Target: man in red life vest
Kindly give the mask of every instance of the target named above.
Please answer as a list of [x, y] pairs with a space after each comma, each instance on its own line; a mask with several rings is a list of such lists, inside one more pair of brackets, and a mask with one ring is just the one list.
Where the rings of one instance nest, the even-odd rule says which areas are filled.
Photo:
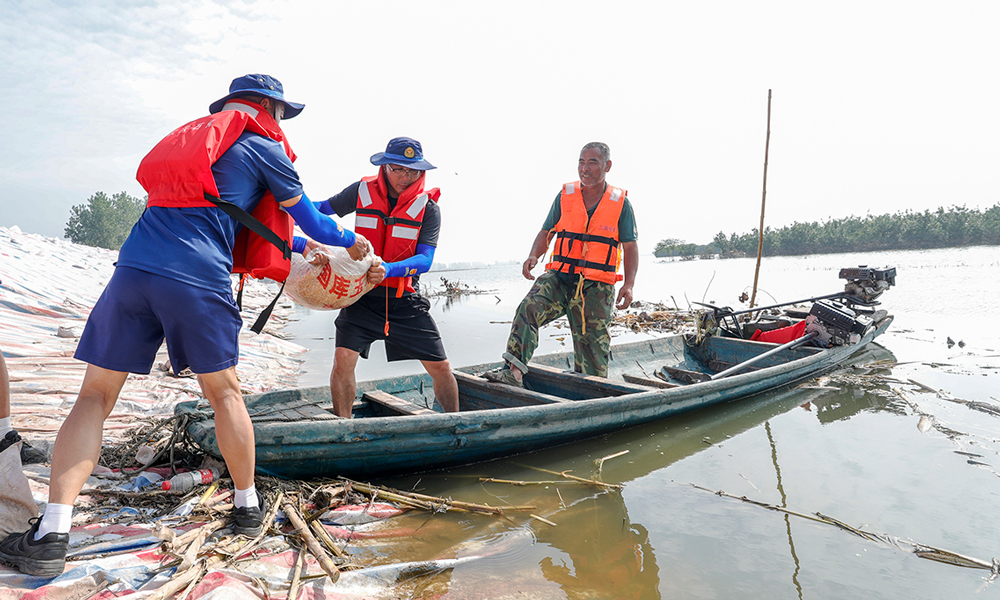
[[[605, 178], [612, 165], [608, 145], [593, 141], [582, 148], [578, 164], [579, 181], [565, 184], [553, 204], [541, 231], [537, 235], [521, 270], [526, 279], [535, 279], [531, 271], [545, 254], [554, 233], [556, 240], [551, 259], [516, 311], [504, 356], [505, 367], [483, 374], [491, 381], [517, 386], [523, 386], [522, 377], [529, 370], [527, 365], [538, 344], [538, 328], [566, 314], [573, 336], [575, 371], [603, 377], [607, 375], [610, 340], [608, 329], [616, 299], [614, 294], [615, 282], [625, 279], [617, 295], [617, 307], [622, 310], [631, 304], [638, 263], [637, 232], [634, 215], [625, 190], [609, 185]], [[622, 253], [624, 257], [624, 276], [617, 273]]]
[[[239, 358], [238, 339], [242, 321], [232, 293], [231, 271], [235, 270], [281, 279], [288, 273], [292, 224], [286, 213], [311, 237], [324, 243], [348, 247], [355, 261], [365, 257], [369, 243], [317, 212], [305, 195], [292, 161], [295, 157], [278, 123], [301, 113], [303, 105], [285, 100], [281, 83], [268, 75], [249, 75], [233, 80], [229, 94], [209, 106], [210, 115], [185, 124], [163, 139], [141, 162], [137, 177], [149, 194], [148, 206], [120, 250], [117, 268], [89, 318], [74, 356], [89, 363], [79, 396], [57, 437], [52, 460], [49, 502], [41, 520], [33, 520], [27, 532], [11, 534], [0, 543], [0, 559], [29, 574], [52, 577], [63, 573], [74, 501], [99, 460], [104, 419], [110, 414], [129, 373], [149, 373], [160, 344], [166, 339], [170, 362], [176, 373], [187, 367], [197, 374], [200, 387], [214, 410], [218, 444], [234, 484], [233, 532], [253, 537], [261, 532], [265, 508], [254, 484], [255, 457], [254, 430], [243, 400], [235, 368]], [[234, 256], [241, 225], [231, 213], [235, 205], [238, 213], [261, 214], [284, 249], [255, 251], [253, 238]]]
[[336, 347], [331, 379], [331, 389], [335, 414], [350, 418], [356, 393], [355, 367], [359, 356], [367, 358], [372, 341], [384, 339], [388, 361], [419, 360], [432, 378], [436, 400], [445, 412], [457, 412], [459, 408], [458, 385], [451, 369], [439, 331], [429, 312], [430, 302], [419, 294], [419, 276], [431, 268], [440, 228], [440, 213], [437, 202], [440, 195], [438, 188], [424, 190], [425, 172], [436, 167], [424, 159], [420, 143], [406, 136], [389, 140], [385, 151], [371, 156], [371, 163], [380, 167], [379, 173], [351, 184], [340, 193], [316, 205], [320, 212], [342, 216], [356, 212], [355, 229], [370, 241], [376, 254], [382, 257], [383, 263], [369, 272], [369, 281], [379, 285], [353, 304], [342, 309], [336, 321]]

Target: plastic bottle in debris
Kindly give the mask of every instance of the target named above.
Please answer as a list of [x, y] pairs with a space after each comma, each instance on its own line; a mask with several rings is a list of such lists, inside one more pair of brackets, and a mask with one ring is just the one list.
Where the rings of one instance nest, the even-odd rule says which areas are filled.
[[214, 469], [198, 469], [198, 470], [177, 474], [169, 480], [163, 481], [161, 486], [163, 490], [166, 490], [181, 494], [186, 493], [196, 486], [210, 483], [219, 477], [219, 472]]
[[122, 486], [123, 489], [129, 491], [137, 491], [160, 482], [164, 478], [157, 473], [144, 471], [140, 473], [131, 480]]
[[136, 460], [139, 464], [146, 465], [154, 458], [156, 452], [154, 448], [145, 444], [138, 448], [136, 455]]

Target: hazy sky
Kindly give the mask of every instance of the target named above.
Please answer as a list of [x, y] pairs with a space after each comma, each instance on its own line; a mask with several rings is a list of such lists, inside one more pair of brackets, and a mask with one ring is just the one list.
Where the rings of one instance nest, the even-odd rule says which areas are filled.
[[443, 228], [437, 258], [441, 261], [522, 259], [562, 182], [575, 180], [579, 148], [588, 141], [605, 141], [612, 149], [611, 183], [627, 188], [639, 221], [640, 249], [645, 254], [664, 237], [705, 244], [719, 232], [746, 232], [757, 226], [760, 212], [768, 88], [773, 90], [766, 224], [773, 227], [823, 219], [962, 205], [983, 209], [1000, 202], [1000, 119], [999, 115], [1000, 3], [989, 1], [947, 2], [704, 2], [477, 1], [276, 2], [3, 0], [0, 4], [0, 54], [3, 60], [7, 141], [0, 150], [0, 224], [60, 238], [72, 207], [98, 191], [144, 195], [134, 176], [143, 154], [175, 127], [205, 114], [210, 103], [226, 94], [232, 78], [248, 73], [269, 73], [283, 81], [287, 99], [307, 104], [300, 117], [284, 122], [308, 196], [321, 200], [376, 169], [367, 160], [395, 135], [419, 138], [428, 159], [439, 167], [427, 180], [442, 189]]

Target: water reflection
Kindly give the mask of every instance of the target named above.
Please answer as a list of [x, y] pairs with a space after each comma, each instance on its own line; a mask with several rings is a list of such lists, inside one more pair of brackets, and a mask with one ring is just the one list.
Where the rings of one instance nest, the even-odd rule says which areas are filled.
[[886, 378], [891, 374], [891, 368], [887, 366], [880, 366], [876, 364], [850, 367], [829, 377], [824, 377], [819, 380], [817, 388], [826, 392], [801, 405], [803, 409], [815, 413], [819, 422], [825, 425], [835, 422], [849, 419], [864, 411], [878, 412], [886, 411], [902, 415], [906, 413]]
[[605, 493], [583, 500], [561, 515], [559, 526], [548, 531], [541, 538], [563, 554], [547, 556], [540, 561], [539, 566], [545, 578], [558, 585], [570, 600], [598, 598], [619, 598], [624, 599], [659, 598], [659, 570], [646, 527], [630, 522], [624, 501], [620, 493]]

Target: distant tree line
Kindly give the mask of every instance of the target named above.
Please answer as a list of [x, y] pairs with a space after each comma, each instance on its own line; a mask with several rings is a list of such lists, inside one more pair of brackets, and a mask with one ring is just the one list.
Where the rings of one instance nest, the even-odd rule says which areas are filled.
[[[765, 256], [797, 255], [888, 250], [923, 249], [980, 245], [1000, 245], [1000, 203], [982, 212], [962, 206], [920, 212], [906, 211], [890, 214], [829, 220], [821, 223], [797, 223], [777, 229], [765, 228], [762, 251]], [[697, 255], [718, 255], [722, 258], [744, 256], [756, 257], [758, 246], [758, 229], [748, 233], [727, 235], [720, 231], [709, 245], [688, 244], [674, 239], [662, 240], [653, 251], [656, 257], [676, 256], [683, 258], [692, 258]]]

